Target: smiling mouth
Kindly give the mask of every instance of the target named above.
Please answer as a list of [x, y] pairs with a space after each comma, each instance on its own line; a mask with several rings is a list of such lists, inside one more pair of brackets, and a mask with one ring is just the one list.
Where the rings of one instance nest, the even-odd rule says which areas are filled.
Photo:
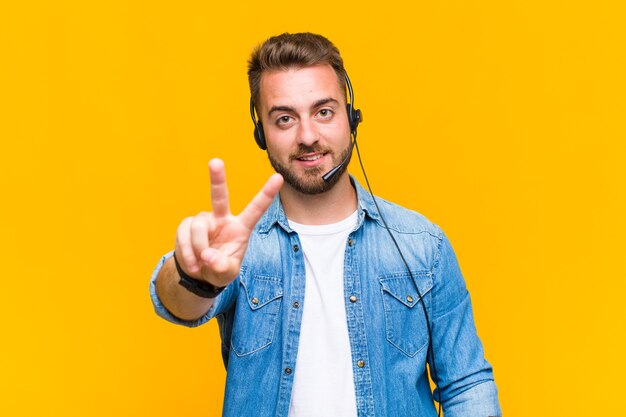
[[314, 161], [319, 159], [323, 157], [326, 154], [320, 153], [318, 153], [318, 154], [302, 156], [296, 158], [297, 160], [304, 161]]

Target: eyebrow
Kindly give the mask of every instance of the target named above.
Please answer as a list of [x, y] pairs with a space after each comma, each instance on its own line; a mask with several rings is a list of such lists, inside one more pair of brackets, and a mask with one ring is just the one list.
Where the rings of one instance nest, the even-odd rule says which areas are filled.
[[[314, 108], [330, 103], [338, 104], [339, 102], [335, 99], [331, 97], [328, 97], [315, 101], [311, 107]], [[272, 113], [278, 111], [295, 112], [295, 108], [288, 106], [272, 106], [268, 112], [268, 116], [271, 116]]]

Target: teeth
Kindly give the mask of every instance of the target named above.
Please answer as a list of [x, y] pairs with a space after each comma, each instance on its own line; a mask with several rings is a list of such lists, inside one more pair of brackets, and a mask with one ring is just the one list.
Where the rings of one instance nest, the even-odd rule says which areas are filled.
[[299, 158], [300, 160], [307, 161], [313, 161], [318, 159], [322, 157], [322, 155], [320, 154], [317, 155], [309, 157], [303, 157]]

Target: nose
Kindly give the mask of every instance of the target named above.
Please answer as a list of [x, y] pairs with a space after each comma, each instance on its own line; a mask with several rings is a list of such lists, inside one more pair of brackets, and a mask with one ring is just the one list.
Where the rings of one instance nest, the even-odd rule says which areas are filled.
[[319, 140], [319, 133], [315, 124], [314, 121], [308, 118], [301, 118], [300, 121], [297, 134], [298, 134], [298, 142], [302, 144], [307, 146], [311, 146]]

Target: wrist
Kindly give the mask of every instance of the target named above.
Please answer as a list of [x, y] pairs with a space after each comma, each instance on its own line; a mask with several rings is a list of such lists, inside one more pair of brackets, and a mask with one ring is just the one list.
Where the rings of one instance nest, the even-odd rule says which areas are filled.
[[221, 287], [215, 286], [207, 281], [202, 280], [189, 276], [181, 267], [176, 257], [176, 253], [174, 251], [173, 257], [176, 269], [179, 276], [179, 285], [180, 285], [190, 292], [200, 297], [211, 299], [216, 297], [227, 287]]

